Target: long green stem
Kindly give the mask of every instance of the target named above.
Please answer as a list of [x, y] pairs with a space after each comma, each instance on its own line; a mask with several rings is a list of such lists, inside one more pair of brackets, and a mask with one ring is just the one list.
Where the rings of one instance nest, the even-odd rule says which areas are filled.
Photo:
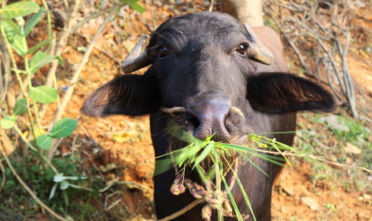
[[[52, 24], [50, 11], [48, 6], [45, 0], [42, 0], [43, 5], [46, 10], [47, 17], [48, 27], [48, 37], [50, 43], [52, 39]], [[54, 55], [54, 52], [51, 53]]]
[[[27, 56], [24, 56], [24, 60], [26, 72], [28, 85], [29, 89], [32, 88], [31, 73], [29, 69], [29, 62]], [[38, 109], [37, 104], [36, 102], [32, 101], [32, 105], [34, 109], [34, 114], [36, 121], [38, 131], [39, 129], [40, 131], [41, 126], [39, 117], [39, 113]]]
[[37, 153], [42, 160], [50, 166], [55, 173], [56, 174], [60, 173], [58, 171], [48, 159], [43, 155], [38, 152], [39, 148], [33, 146], [27, 139], [22, 132], [18, 127], [19, 126], [15, 126], [14, 128], [15, 130], [21, 138], [28, 146], [30, 149]]
[[[34, 109], [34, 115], [36, 120], [37, 128], [37, 133], [36, 135], [34, 122], [30, 122], [33, 129], [34, 130], [33, 135], [34, 139], [36, 140], [37, 137], [40, 132], [41, 124], [40, 126], [39, 114], [37, 106], [37, 104], [35, 101], [31, 100], [32, 101], [32, 105]], [[24, 59], [26, 74], [26, 76], [28, 84], [28, 88], [31, 89], [32, 87], [31, 74], [29, 67], [29, 62], [27, 56], [28, 55], [24, 55]], [[41, 164], [43, 168], [44, 170], [46, 161], [45, 160], [41, 158]], [[40, 148], [37, 148], [36, 150], [39, 156], [43, 156], [42, 152], [41, 152]], [[29, 104], [27, 108], [29, 111], [30, 106]], [[26, 41], [24, 37], [23, 39], [25, 41]], [[27, 43], [25, 42], [24, 42], [25, 44]], [[26, 99], [27, 101], [27, 98]]]
[[[219, 174], [223, 174], [222, 167], [220, 172], [219, 163], [220, 162], [216, 151], [213, 151], [213, 154], [215, 158], [215, 162], [216, 178], [216, 190], [218, 193], [221, 192], [221, 178]], [[223, 221], [222, 205], [223, 204], [219, 203], [217, 211], [218, 217], [218, 221]]]
[[1, 31], [2, 37], [3, 37], [6, 44], [6, 46], [12, 62], [13, 68], [14, 71], [19, 85], [21, 90], [21, 92], [26, 101], [27, 109], [27, 115], [30, 121], [31, 125], [31, 130], [32, 134], [36, 140], [33, 119], [30, 109], [30, 104], [27, 98], [27, 94], [25, 90], [23, 85], [22, 80], [19, 74], [20, 71], [17, 66], [10, 44], [5, 34], [5, 32], [3, 27], [1, 24]]

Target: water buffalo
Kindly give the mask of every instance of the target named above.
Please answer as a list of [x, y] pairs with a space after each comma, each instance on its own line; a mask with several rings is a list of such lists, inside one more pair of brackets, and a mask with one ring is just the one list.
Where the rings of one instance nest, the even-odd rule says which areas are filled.
[[[229, 142], [232, 138], [241, 137], [253, 131], [257, 133], [263, 132], [294, 131], [296, 126], [296, 111], [309, 110], [332, 111], [336, 105], [332, 94], [318, 84], [306, 79], [287, 73], [287, 67], [282, 57], [282, 46], [278, 34], [268, 27], [250, 28], [237, 22], [234, 18], [224, 13], [212, 12], [203, 12], [171, 18], [164, 22], [153, 34], [144, 52], [125, 61], [122, 68], [126, 74], [151, 65], [144, 75], [127, 75], [119, 76], [102, 86], [87, 98], [82, 109], [84, 113], [96, 117], [118, 114], [133, 116], [150, 114], [151, 132], [156, 157], [169, 152], [169, 144], [173, 138], [166, 132], [167, 121], [173, 119], [195, 137], [203, 139], [213, 134], [215, 140]], [[280, 171], [281, 167], [260, 159], [255, 159], [257, 165], [270, 176], [266, 176], [249, 163], [239, 164], [238, 174], [250, 199], [257, 220], [271, 220], [270, 208], [273, 181]], [[170, 188], [175, 177], [175, 171], [173, 169], [154, 177], [154, 197], [158, 219], [180, 210], [195, 200], [188, 192], [178, 196], [171, 195]], [[237, 184], [232, 187], [232, 192], [242, 213], [253, 217], [243, 199]], [[199, 205], [176, 219], [178, 220], [202, 220], [200, 213], [203, 205]], [[285, 144], [293, 145], [294, 134], [276, 134], [267, 135]], [[235, 217], [226, 217], [235, 221]], [[179, 113], [169, 114], [173, 111]]]

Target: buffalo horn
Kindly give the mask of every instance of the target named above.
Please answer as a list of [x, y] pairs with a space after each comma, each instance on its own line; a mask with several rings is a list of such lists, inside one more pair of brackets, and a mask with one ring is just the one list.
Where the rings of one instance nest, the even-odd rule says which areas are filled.
[[142, 52], [142, 50], [148, 37], [149, 36], [145, 35], [141, 37], [128, 55], [123, 62], [121, 67], [122, 67], [123, 72], [126, 74], [133, 72], [142, 68], [152, 63], [152, 60], [147, 49]]
[[261, 63], [269, 65], [273, 63], [273, 56], [270, 50], [256, 37], [254, 33], [251, 29], [247, 24], [244, 24], [245, 31], [246, 31], [250, 39], [251, 43], [248, 48], [247, 51], [248, 56], [253, 59]]

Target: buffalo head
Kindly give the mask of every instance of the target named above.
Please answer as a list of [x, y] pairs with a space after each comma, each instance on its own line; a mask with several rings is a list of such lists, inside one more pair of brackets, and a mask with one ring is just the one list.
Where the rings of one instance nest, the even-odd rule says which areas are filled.
[[[306, 110], [331, 111], [336, 106], [332, 95], [318, 84], [306, 79], [286, 73], [286, 65], [282, 59], [280, 38], [273, 30], [264, 27], [253, 29], [239, 23], [229, 15], [215, 12], [203, 12], [168, 19], [153, 34], [146, 49], [141, 54], [137, 48], [123, 64], [123, 72], [130, 73], [151, 64], [145, 75], [126, 75], [117, 77], [98, 89], [86, 100], [82, 109], [87, 114], [97, 117], [115, 114], [121, 114], [133, 116], [151, 114], [151, 132], [156, 155], [159, 156], [169, 151], [170, 138], [165, 129], [168, 120], [172, 119], [196, 137], [203, 139], [214, 134], [214, 139], [226, 142], [253, 132], [264, 132], [291, 131], [295, 130], [295, 112]], [[281, 168], [266, 161], [260, 160], [257, 164], [271, 176], [265, 176], [248, 164], [240, 165], [239, 172], [246, 190], [251, 199], [253, 209], [258, 220], [270, 220], [271, 183]], [[182, 208], [194, 199], [188, 194], [176, 197], [168, 193], [174, 177], [174, 170], [155, 177], [155, 200], [158, 216], [163, 217]], [[179, 218], [183, 220], [200, 220], [199, 207]], [[291, 145], [293, 140], [293, 134], [288, 135], [268, 135], [284, 143]], [[241, 202], [238, 206], [249, 214], [249, 210]], [[233, 190], [235, 197], [239, 198], [239, 192]]]

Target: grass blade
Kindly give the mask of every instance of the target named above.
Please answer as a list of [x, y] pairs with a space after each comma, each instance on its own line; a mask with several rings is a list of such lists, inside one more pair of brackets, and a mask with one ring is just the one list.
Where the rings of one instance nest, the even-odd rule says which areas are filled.
[[214, 142], [212, 141], [210, 142], [209, 142], [201, 153], [196, 159], [194, 163], [193, 169], [200, 164], [200, 162], [204, 160], [210, 153], [212, 149], [214, 146]]
[[251, 164], [262, 173], [266, 176], [269, 177], [269, 175], [256, 164], [245, 155], [240, 152], [237, 153], [240, 155]]
[[237, 217], [238, 221], [243, 221], [243, 218], [236, 203], [234, 198], [230, 190], [225, 178], [224, 178], [223, 174], [220, 174], [222, 182], [224, 183], [225, 188], [227, 192], [227, 194], [231, 202], [235, 213]]
[[[225, 157], [224, 159], [225, 161], [229, 167], [235, 177], [238, 184], [241, 192], [243, 195], [244, 201], [245, 199], [246, 204], [250, 210], [251, 213], [254, 221], [256, 221], [256, 218], [254, 214], [252, 206], [250, 202], [249, 196], [248, 195], [245, 191], [244, 187], [241, 182], [235, 170], [234, 171], [231, 165]], [[222, 156], [224, 157], [223, 154]]]

